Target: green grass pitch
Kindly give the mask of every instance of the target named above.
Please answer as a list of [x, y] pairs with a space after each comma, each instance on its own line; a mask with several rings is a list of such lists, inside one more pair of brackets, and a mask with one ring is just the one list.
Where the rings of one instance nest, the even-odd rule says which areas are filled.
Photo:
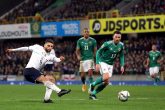
[[[45, 87], [42, 85], [20, 85], [22, 86], [16, 85], [0, 85], [0, 110], [165, 110], [165, 87], [163, 86], [109, 86], [106, 88], [100, 93], [97, 96], [99, 100], [95, 101], [91, 100], [89, 100], [87, 92], [81, 92], [81, 85], [77, 85], [59, 86], [61, 88], [72, 89], [72, 92], [60, 98], [55, 94], [57, 93], [53, 93], [51, 99], [53, 99], [54, 103], [48, 104], [42, 103], [45, 90]], [[131, 96], [127, 102], [120, 102], [117, 97], [117, 93], [121, 90], [127, 90], [129, 91]]]

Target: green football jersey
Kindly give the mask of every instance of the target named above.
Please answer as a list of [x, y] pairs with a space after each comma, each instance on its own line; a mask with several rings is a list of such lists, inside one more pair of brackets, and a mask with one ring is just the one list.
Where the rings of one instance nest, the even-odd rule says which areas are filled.
[[99, 49], [96, 54], [96, 64], [99, 64], [99, 62], [104, 62], [110, 65], [113, 65], [115, 60], [119, 54], [120, 60], [121, 67], [122, 66], [124, 66], [124, 54], [123, 49], [124, 51], [124, 46], [122, 42], [117, 43], [119, 44], [114, 44], [114, 42], [112, 41], [108, 41], [104, 43]]
[[161, 54], [159, 51], [155, 51], [154, 53], [154, 51], [150, 51], [149, 54], [149, 67], [161, 66], [159, 65], [161, 64], [157, 63], [157, 61], [160, 57], [161, 58], [162, 55]]
[[80, 38], [77, 42], [77, 47], [75, 47], [80, 49], [81, 59], [81, 60], [85, 60], [94, 59], [94, 49], [97, 45], [96, 40], [95, 39], [90, 37], [87, 39], [86, 39], [84, 37]]

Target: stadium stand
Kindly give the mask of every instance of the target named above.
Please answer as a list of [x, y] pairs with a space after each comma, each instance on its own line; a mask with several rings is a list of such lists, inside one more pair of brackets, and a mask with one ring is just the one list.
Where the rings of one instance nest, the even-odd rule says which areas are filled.
[[132, 14], [142, 14], [155, 13], [160, 14], [165, 12], [165, 0], [140, 0], [142, 1], [136, 4], [134, 4], [134, 6], [132, 8]]
[[[87, 0], [83, 1], [77, 0], [66, 0], [68, 1], [60, 0], [50, 0], [46, 1], [32, 0], [26, 0], [26, 1], [22, 3], [19, 7], [15, 8], [12, 12], [7, 12], [8, 14], [4, 17], [0, 19], [0, 23], [2, 24], [11, 23], [15, 23], [15, 22], [20, 23], [33, 22], [35, 19], [40, 19], [38, 20], [36, 21], [43, 21], [43, 18], [47, 21], [56, 21], [70, 19], [84, 19], [97, 18], [114, 17], [110, 15], [109, 14], [111, 9], [114, 10], [118, 10], [116, 14], [120, 13], [120, 16], [132, 15], [149, 14], [153, 14], [155, 13], [160, 14], [165, 12], [165, 1], [163, 0], [151, 0], [153, 1], [147, 0], [132, 0], [134, 1], [126, 0]], [[34, 15], [36, 15], [36, 13], [41, 13], [39, 17]], [[17, 2], [16, 1], [15, 6]]]
[[11, 0], [1, 0], [0, 3], [0, 8], [1, 6], [0, 11], [0, 16], [1, 16], [12, 9], [13, 8], [17, 6], [25, 0], [13, 0], [15, 1]]
[[[67, 4], [65, 4], [64, 0], [60, 1], [61, 0], [46, 0], [42, 1], [38, 0], [26, 0], [22, 5], [15, 9], [11, 12], [8, 12], [10, 9], [22, 2], [21, 0], [20, 1], [16, 0], [12, 7], [5, 10], [9, 13], [3, 18], [1, 18], [0, 22], [1, 24], [18, 23], [22, 23], [40, 21], [53, 21], [71, 19], [78, 18], [89, 19], [93, 17], [88, 16], [88, 12], [100, 13], [114, 9], [119, 6], [121, 2], [125, 4], [129, 4], [132, 2], [129, 0], [68, 0]], [[157, 32], [153, 37], [152, 34], [147, 34], [137, 35], [142, 37], [124, 39], [125, 46], [126, 62], [126, 74], [145, 74], [146, 70], [143, 65], [143, 63], [146, 58], [148, 52], [151, 48], [151, 44], [156, 42], [159, 50], [164, 54], [165, 52], [165, 39], [163, 34], [157, 35], [156, 36]], [[0, 41], [0, 75], [23, 75], [22, 70], [26, 65], [30, 56], [30, 52], [22, 52], [6, 54], [5, 51], [6, 48], [14, 48], [24, 46], [28, 46], [37, 43], [42, 43], [43, 39], [21, 39], [16, 42], [13, 40], [4, 40]], [[63, 55], [67, 58], [65, 62], [58, 65], [58, 67], [56, 63], [52, 69], [63, 74], [74, 74], [78, 75], [79, 64], [76, 57], [75, 53], [76, 43], [77, 37], [71, 37], [67, 38], [53, 38], [57, 43], [55, 49], [57, 55]], [[134, 4], [131, 4], [130, 12], [127, 13], [132, 15], [136, 14], [144, 14], [161, 13], [165, 13], [165, 0], [136, 0], [139, 2], [134, 2]], [[108, 36], [101, 38], [95, 36], [98, 42], [98, 48], [105, 41], [109, 39]], [[119, 64], [119, 59], [115, 62], [114, 74], [120, 74], [119, 70], [120, 65]], [[54, 10], [46, 16], [42, 13], [49, 9]], [[161, 66], [161, 70], [165, 71], [165, 60]], [[45, 20], [41, 20], [43, 14]], [[4, 14], [4, 11], [1, 11], [1, 15]], [[39, 15], [39, 20], [37, 19]]]
[[[5, 23], [5, 21], [8, 23], [25, 22], [29, 22], [23, 18], [25, 17], [29, 17], [30, 18], [29, 21], [33, 21], [33, 19], [37, 12], [38, 13], [39, 13], [48, 7], [54, 2], [56, 1], [54, 0], [27, 0], [24, 2], [18, 7], [12, 10], [14, 11], [10, 12], [6, 12], [8, 13], [5, 17], [1, 18], [1, 22], [4, 23]], [[19, 21], [22, 20], [24, 21]]]
[[[13, 23], [17, 22], [19, 23], [28, 22], [32, 22], [36, 13], [38, 12], [41, 13], [45, 10], [50, 7], [51, 9], [51, 15], [44, 16], [45, 21], [55, 21], [61, 19], [69, 19], [84, 18], [82, 19], [88, 18], [88, 12], [109, 11], [107, 10], [109, 10], [114, 7], [116, 7], [114, 6], [122, 0], [86, 0], [79, 1], [81, 0], [72, 0], [67, 4], [63, 4], [65, 5], [61, 8], [60, 9], [59, 7], [57, 12], [52, 11], [53, 9], [58, 7], [58, 5], [60, 6], [64, 3], [57, 0], [57, 2], [52, 0], [46, 1], [42, 1], [42, 2], [34, 0], [25, 0], [27, 1], [14, 10], [2, 19], [1, 18], [1, 23], [5, 23], [6, 20], [8, 24], [9, 23]], [[87, 8], [84, 8], [85, 7]], [[47, 11], [46, 12], [47, 14]], [[20, 21], [21, 20], [23, 21]]]
[[[125, 48], [125, 58], [126, 63], [125, 64], [126, 70], [125, 74], [145, 74], [146, 70], [144, 67], [143, 62], [146, 60], [148, 52], [152, 49], [151, 48], [152, 43], [157, 43], [157, 46], [159, 50], [163, 53], [163, 57], [165, 57], [164, 55], [165, 51], [165, 43], [164, 45], [165, 39], [163, 35], [159, 36], [155, 34], [149, 38], [148, 33], [147, 35], [143, 34], [142, 33], [141, 37], [129, 39], [124, 38]], [[22, 71], [23, 69], [26, 65], [28, 61], [30, 56], [30, 52], [16, 52], [8, 54], [5, 53], [5, 49], [8, 48], [14, 48], [23, 46], [27, 46], [35, 44], [35, 43], [40, 44], [45, 40], [43, 39], [29, 39], [23, 40], [25, 39], [21, 39], [16, 42], [12, 40], [6, 40], [3, 42], [2, 49], [0, 52], [0, 74], [7, 75], [22, 75]], [[75, 54], [76, 42], [77, 38], [73, 37], [69, 38], [61, 38], [55, 39], [56, 44], [55, 45], [56, 56], [63, 55], [67, 58], [66, 59], [65, 62], [59, 64], [58, 66], [56, 63], [52, 69], [57, 72], [61, 72], [63, 74], [74, 74], [78, 75], [78, 72], [79, 64]], [[100, 37], [96, 37], [97, 41], [99, 41], [98, 43], [98, 47], [100, 47], [104, 41], [110, 40], [108, 36], [105, 37], [101, 38]], [[119, 60], [117, 60], [115, 64], [114, 73], [115, 74], [120, 74], [120, 69]], [[165, 70], [165, 61], [163, 61], [163, 63], [161, 67], [161, 70]]]

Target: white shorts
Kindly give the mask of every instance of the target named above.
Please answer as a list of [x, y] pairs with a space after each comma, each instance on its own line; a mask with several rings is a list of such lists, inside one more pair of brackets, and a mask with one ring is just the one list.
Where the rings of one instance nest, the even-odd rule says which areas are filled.
[[95, 65], [93, 60], [83, 60], [85, 61], [80, 61], [80, 65], [79, 72], [88, 72], [88, 70], [93, 69], [95, 69]]
[[98, 63], [100, 64], [100, 74], [103, 75], [104, 73], [108, 73], [110, 78], [111, 76], [112, 78], [113, 69], [113, 65], [109, 65], [106, 63], [102, 62]]
[[150, 67], [149, 70], [150, 75], [157, 74], [159, 73], [159, 67]]

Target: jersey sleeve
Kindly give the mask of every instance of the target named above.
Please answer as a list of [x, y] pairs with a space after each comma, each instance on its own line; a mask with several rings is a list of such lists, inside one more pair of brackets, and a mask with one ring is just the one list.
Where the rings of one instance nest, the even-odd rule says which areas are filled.
[[34, 51], [32, 50], [38, 49], [36, 48], [40, 45], [34, 44], [36, 45], [29, 46], [28, 49], [30, 51]]
[[49, 62], [61, 62], [60, 58], [58, 58], [54, 55], [49, 56], [47, 59]]
[[54, 48], [53, 50], [52, 48], [51, 54], [56, 55], [55, 52]]
[[162, 53], [160, 51], [159, 53], [159, 57], [161, 58], [162, 57]]
[[94, 42], [94, 48], [97, 47], [97, 43], [95, 39], [93, 42]]
[[162, 54], [163, 53], [159, 52], [159, 58], [157, 59], [163, 60]]
[[119, 55], [120, 59], [120, 65], [123, 66], [124, 66], [124, 45], [122, 45], [122, 49]]
[[79, 41], [78, 39], [76, 48], [80, 49], [80, 39]]
[[22, 47], [18, 48], [12, 49], [12, 51], [28, 51], [28, 47]]
[[96, 53], [96, 64], [99, 64], [100, 59], [102, 51], [107, 48], [108, 44], [106, 41], [98, 50]]

